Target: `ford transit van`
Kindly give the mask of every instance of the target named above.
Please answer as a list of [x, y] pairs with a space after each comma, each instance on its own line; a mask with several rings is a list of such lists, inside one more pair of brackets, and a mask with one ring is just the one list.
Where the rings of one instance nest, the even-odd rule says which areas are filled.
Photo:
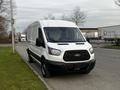
[[53, 73], [57, 70], [72, 71], [79, 71], [85, 74], [87, 74], [94, 68], [96, 60], [95, 60], [93, 47], [87, 42], [85, 38], [82, 34], [79, 28], [72, 22], [60, 20], [43, 20], [41, 21], [37, 21], [28, 26], [27, 30], [26, 28], [27, 36], [28, 47], [27, 51], [29, 59], [29, 62], [32, 63], [35, 61], [40, 64], [41, 64], [41, 70], [43, 77], [47, 77], [51, 76], [51, 73]]

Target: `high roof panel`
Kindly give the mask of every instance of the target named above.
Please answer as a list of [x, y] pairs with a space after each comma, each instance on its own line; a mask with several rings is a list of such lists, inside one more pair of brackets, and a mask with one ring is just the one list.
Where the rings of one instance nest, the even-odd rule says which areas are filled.
[[43, 27], [77, 27], [73, 22], [60, 20], [41, 20], [40, 23]]

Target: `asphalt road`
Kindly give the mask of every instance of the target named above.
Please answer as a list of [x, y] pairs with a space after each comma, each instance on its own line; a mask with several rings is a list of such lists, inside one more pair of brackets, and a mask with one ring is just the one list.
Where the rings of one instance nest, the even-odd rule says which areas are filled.
[[[99, 48], [95, 48], [96, 59], [97, 61], [95, 69], [89, 74], [87, 75], [75, 74], [77, 73], [67, 74], [57, 75], [53, 77], [46, 79], [44, 79], [47, 83], [49, 87], [53, 90], [120, 90], [120, 50], [106, 49]], [[23, 58], [27, 61], [27, 54], [25, 50], [26, 49], [26, 45], [24, 44], [20, 44], [16, 46], [16, 49]], [[29, 64], [41, 75], [40, 69], [40, 65], [33, 63], [34, 64]]]

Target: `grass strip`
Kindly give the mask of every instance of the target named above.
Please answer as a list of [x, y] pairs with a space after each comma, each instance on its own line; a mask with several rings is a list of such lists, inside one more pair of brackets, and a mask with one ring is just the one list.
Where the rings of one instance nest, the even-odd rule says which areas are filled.
[[9, 47], [0, 47], [0, 90], [47, 90], [46, 86], [44, 85], [42, 81], [39, 80], [37, 76], [33, 73], [23, 61], [22, 59], [17, 53], [13, 54], [11, 48]]

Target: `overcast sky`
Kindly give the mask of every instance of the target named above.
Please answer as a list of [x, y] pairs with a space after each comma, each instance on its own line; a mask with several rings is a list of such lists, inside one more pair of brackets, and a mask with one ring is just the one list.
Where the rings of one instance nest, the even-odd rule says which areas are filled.
[[33, 21], [42, 19], [49, 14], [53, 14], [54, 16], [59, 17], [63, 14], [69, 14], [72, 10], [74, 8], [77, 6], [78, 6], [82, 9], [81, 10], [85, 12], [87, 16], [86, 21], [81, 27], [98, 27], [107, 26], [116, 25], [120, 24], [120, 6], [119, 8], [116, 4], [115, 6], [114, 0], [16, 0], [17, 7], [16, 24], [17, 31], [18, 31], [22, 32], [26, 27], [27, 25]]

